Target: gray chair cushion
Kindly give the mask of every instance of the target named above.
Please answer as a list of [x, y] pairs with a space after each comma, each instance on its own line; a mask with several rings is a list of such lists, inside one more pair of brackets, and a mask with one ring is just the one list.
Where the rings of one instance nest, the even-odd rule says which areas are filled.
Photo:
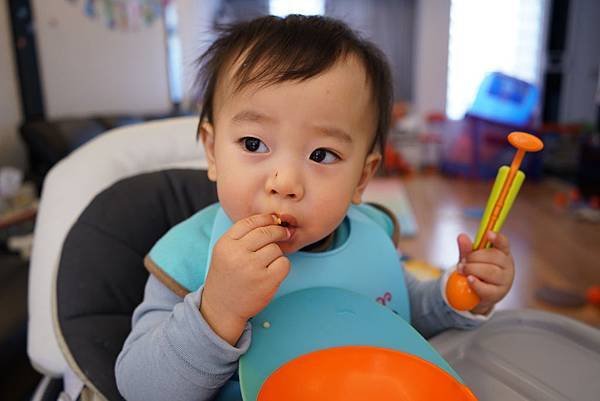
[[136, 306], [141, 302], [148, 273], [143, 265], [143, 258], [158, 239], [173, 226], [190, 216], [200, 209], [216, 201], [216, 187], [206, 177], [206, 172], [201, 170], [168, 170], [159, 172], [143, 174], [122, 180], [97, 195], [74, 224], [65, 240], [59, 265], [56, 289], [58, 322], [64, 341], [80, 370], [108, 400], [122, 400], [115, 383], [114, 365], [123, 343], [131, 328], [131, 316]]

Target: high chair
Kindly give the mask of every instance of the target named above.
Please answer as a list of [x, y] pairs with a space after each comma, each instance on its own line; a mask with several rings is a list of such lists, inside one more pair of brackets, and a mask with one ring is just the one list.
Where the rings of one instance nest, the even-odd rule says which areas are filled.
[[[142, 299], [148, 273], [143, 266], [143, 259], [154, 243], [171, 227], [205, 206], [216, 201], [216, 191], [203, 170], [206, 166], [202, 146], [196, 141], [197, 117], [183, 117], [118, 128], [105, 133], [77, 150], [54, 167], [45, 180], [34, 237], [34, 244], [30, 269], [28, 352], [32, 364], [44, 377], [33, 397], [32, 401], [64, 400], [122, 400], [115, 383], [114, 362], [130, 329], [132, 312]], [[479, 329], [468, 331], [450, 330], [428, 340], [480, 400], [596, 400], [600, 390], [600, 331], [565, 317], [533, 310], [499, 311]]]

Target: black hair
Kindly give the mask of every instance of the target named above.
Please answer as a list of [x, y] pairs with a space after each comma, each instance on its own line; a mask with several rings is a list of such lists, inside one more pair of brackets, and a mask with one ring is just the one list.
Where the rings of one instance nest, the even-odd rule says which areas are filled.
[[377, 124], [372, 149], [377, 146], [383, 154], [390, 122], [393, 98], [391, 76], [388, 64], [384, 55], [375, 45], [361, 37], [341, 21], [327, 17], [317, 16], [290, 15], [284, 18], [273, 16], [265, 16], [235, 24], [217, 27], [218, 37], [198, 60], [199, 72], [196, 81], [200, 106], [200, 122], [205, 120], [213, 124], [213, 113], [214, 99], [219, 76], [225, 70], [224, 66], [231, 66], [237, 61], [239, 66], [233, 75], [237, 91], [250, 84], [270, 85], [287, 81], [303, 81], [327, 71], [339, 60], [350, 55], [356, 56], [366, 70], [366, 76], [371, 88], [371, 95], [377, 111]]

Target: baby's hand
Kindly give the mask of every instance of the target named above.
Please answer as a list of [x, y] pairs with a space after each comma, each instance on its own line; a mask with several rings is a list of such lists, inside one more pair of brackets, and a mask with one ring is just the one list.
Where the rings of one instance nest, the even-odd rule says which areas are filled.
[[459, 235], [458, 240], [460, 255], [460, 260], [457, 268], [458, 272], [466, 276], [470, 286], [480, 298], [480, 302], [471, 312], [477, 314], [488, 314], [495, 304], [505, 297], [512, 285], [514, 277], [514, 261], [510, 251], [509, 241], [506, 236], [491, 231], [487, 233], [487, 239], [494, 247], [472, 251], [472, 243], [466, 234]]
[[200, 311], [207, 322], [218, 335], [233, 345], [237, 342], [243, 331], [248, 320], [260, 312], [270, 301], [289, 272], [290, 264], [289, 259], [285, 257], [276, 242], [288, 239], [290, 234], [286, 228], [276, 224], [276, 217], [269, 214], [251, 216], [237, 222], [218, 240], [213, 249], [212, 257], [202, 296]]

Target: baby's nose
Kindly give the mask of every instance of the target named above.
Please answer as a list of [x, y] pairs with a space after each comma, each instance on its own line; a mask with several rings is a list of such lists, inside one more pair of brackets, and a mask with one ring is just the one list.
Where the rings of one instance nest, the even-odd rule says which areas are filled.
[[304, 190], [299, 172], [289, 169], [281, 170], [275, 171], [266, 184], [266, 190], [268, 194], [294, 200], [300, 200], [304, 194]]

